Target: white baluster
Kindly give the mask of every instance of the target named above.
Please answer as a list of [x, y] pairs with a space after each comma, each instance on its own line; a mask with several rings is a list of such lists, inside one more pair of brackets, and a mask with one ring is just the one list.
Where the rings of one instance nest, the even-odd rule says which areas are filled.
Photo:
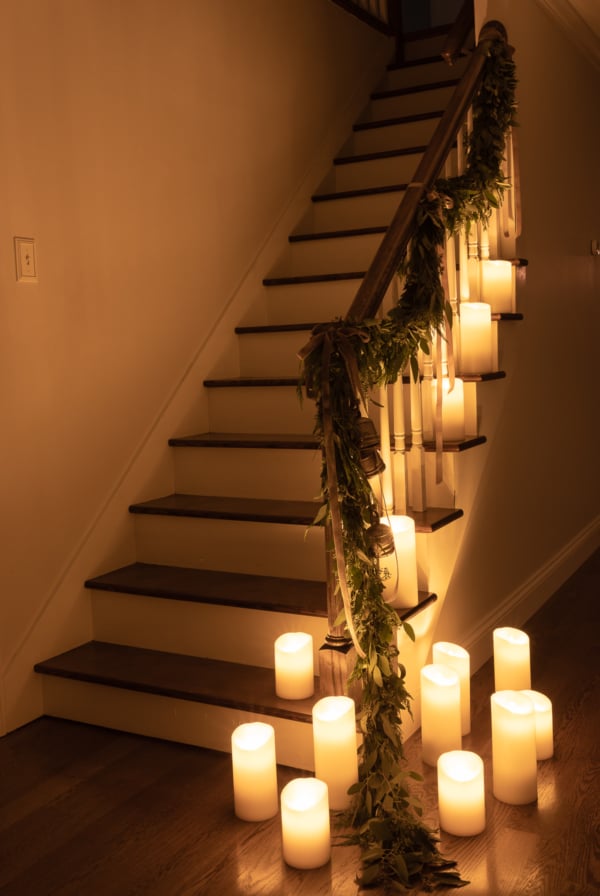
[[394, 495], [390, 430], [390, 412], [387, 386], [381, 386], [378, 391], [378, 401], [380, 405], [379, 417], [380, 425], [380, 452], [385, 468], [381, 475], [381, 501], [384, 514], [393, 513], [394, 505]]
[[392, 387], [392, 399], [394, 442], [393, 468], [394, 476], [394, 510], [396, 514], [405, 515], [407, 508], [407, 469], [404, 400], [404, 387], [401, 373]]
[[415, 381], [411, 372], [410, 379], [411, 421], [412, 440], [411, 455], [411, 496], [413, 509], [417, 511], [424, 511], [426, 504], [425, 461], [423, 444], [421, 390], [421, 385], [419, 379]]

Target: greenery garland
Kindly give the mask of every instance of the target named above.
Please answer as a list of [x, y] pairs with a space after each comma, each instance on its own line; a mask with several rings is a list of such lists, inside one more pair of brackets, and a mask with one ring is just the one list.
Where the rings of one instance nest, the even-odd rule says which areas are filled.
[[[409, 362], [416, 377], [417, 349], [428, 351], [433, 333], [441, 328], [445, 316], [451, 319], [442, 284], [443, 251], [446, 234], [488, 219], [492, 209], [499, 206], [507, 185], [502, 172], [507, 131], [514, 123], [516, 78], [511, 49], [501, 40], [491, 42], [473, 109], [473, 128], [466, 144], [466, 170], [458, 177], [438, 180], [420, 203], [409, 251], [399, 266], [405, 285], [399, 301], [382, 321], [334, 321], [316, 331], [304, 354], [302, 382], [317, 404], [316, 432], [325, 448], [323, 382], [328, 383], [326, 401], [335, 452], [335, 499], [342, 523], [343, 555], [344, 573], [350, 594], [352, 619], [348, 627], [360, 646], [351, 680], [361, 683], [362, 698], [357, 717], [363, 738], [360, 750], [359, 782], [351, 788], [351, 808], [339, 819], [345, 830], [340, 842], [360, 846], [361, 860], [357, 881], [363, 887], [381, 885], [398, 893], [413, 887], [464, 886], [454, 864], [440, 856], [436, 834], [422, 822], [420, 804], [411, 793], [411, 780], [421, 777], [404, 767], [400, 714], [411, 707], [396, 641], [399, 626], [414, 640], [412, 629], [383, 598], [383, 583], [379, 567], [377, 539], [373, 538], [380, 511], [360, 461], [360, 395], [364, 401], [373, 387], [395, 382]], [[317, 519], [320, 523], [331, 516], [331, 471], [324, 460], [321, 480], [323, 505]]]

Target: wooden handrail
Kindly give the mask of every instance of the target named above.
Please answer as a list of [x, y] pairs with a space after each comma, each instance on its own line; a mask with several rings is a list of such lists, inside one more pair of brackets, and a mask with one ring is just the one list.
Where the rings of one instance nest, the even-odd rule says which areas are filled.
[[440, 173], [478, 88], [488, 50], [492, 42], [499, 39], [506, 41], [507, 35], [503, 25], [496, 21], [489, 21], [481, 30], [478, 44], [421, 160], [413, 180], [409, 185], [373, 260], [359, 288], [347, 315], [347, 320], [360, 321], [375, 317], [412, 236], [417, 208], [424, 194], [429, 190]]
[[468, 38], [474, 26], [474, 15], [473, 0], [465, 0], [458, 16], [449, 32], [445, 43], [441, 53], [442, 58], [446, 61], [448, 65], [452, 65], [463, 53]]

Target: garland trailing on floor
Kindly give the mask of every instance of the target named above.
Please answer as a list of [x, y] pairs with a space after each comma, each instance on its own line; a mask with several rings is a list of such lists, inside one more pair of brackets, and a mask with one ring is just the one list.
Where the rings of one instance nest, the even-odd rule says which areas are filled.
[[462, 176], [438, 180], [420, 203], [410, 250], [399, 266], [405, 285], [399, 301], [383, 320], [352, 321], [339, 319], [317, 328], [303, 352], [303, 383], [317, 406], [315, 433], [320, 437], [324, 459], [321, 478], [323, 505], [315, 522], [330, 521], [334, 539], [332, 548], [344, 605], [343, 618], [356, 648], [357, 659], [351, 679], [362, 686], [362, 702], [357, 716], [363, 737], [360, 753], [359, 781], [352, 789], [351, 809], [340, 819], [345, 831], [340, 842], [360, 846], [361, 860], [357, 880], [362, 887], [382, 885], [398, 893], [412, 887], [461, 886], [465, 884], [451, 862], [439, 855], [437, 835], [422, 822], [420, 804], [411, 794], [411, 780], [420, 777], [404, 767], [404, 753], [399, 719], [402, 712], [410, 711], [410, 696], [405, 687], [405, 670], [398, 658], [397, 631], [400, 626], [414, 640], [412, 629], [383, 598], [383, 583], [379, 567], [380, 511], [361, 462], [361, 403], [366, 410], [369, 392], [373, 387], [394, 382], [409, 363], [415, 376], [418, 349], [428, 351], [432, 336], [450, 317], [442, 284], [444, 242], [447, 234], [489, 219], [491, 209], [499, 206], [507, 185], [502, 172], [506, 135], [514, 120], [516, 79], [510, 48], [500, 40], [491, 43], [473, 110], [473, 127], [466, 145], [466, 167]]

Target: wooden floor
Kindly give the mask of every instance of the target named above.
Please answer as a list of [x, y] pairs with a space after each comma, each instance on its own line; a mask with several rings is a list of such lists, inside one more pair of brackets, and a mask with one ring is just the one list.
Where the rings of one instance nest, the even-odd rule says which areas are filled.
[[[44, 718], [0, 739], [0, 895], [5, 896], [138, 896], [328, 896], [355, 896], [356, 853], [347, 847], [335, 847], [330, 866], [304, 873], [284, 866], [281, 856], [279, 818], [259, 824], [241, 822], [233, 815], [230, 760], [222, 754]], [[462, 892], [471, 896], [592, 896], [600, 895], [600, 684], [598, 650], [600, 644], [600, 551], [583, 566], [524, 628], [531, 634], [533, 687], [552, 698], [555, 722], [555, 758], [539, 764], [538, 804], [518, 808], [502, 804], [492, 798], [489, 696], [492, 690], [491, 662], [473, 677], [473, 733], [463, 745], [482, 754], [486, 769], [487, 830], [480, 837], [460, 839], [441, 834], [442, 852], [458, 861], [461, 874], [472, 881]], [[421, 765], [419, 734], [406, 743], [410, 766], [425, 773], [423, 800], [428, 821], [436, 827], [435, 772]], [[281, 786], [297, 772], [279, 768]]]

